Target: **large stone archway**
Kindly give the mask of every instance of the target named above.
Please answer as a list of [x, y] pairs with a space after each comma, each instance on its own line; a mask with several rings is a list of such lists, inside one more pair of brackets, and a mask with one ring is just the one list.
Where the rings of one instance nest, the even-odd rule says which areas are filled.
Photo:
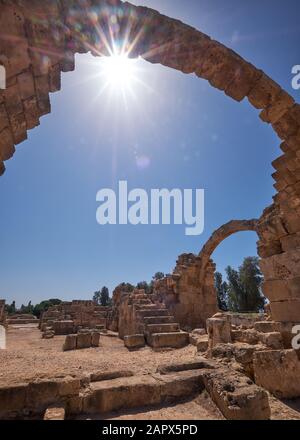
[[4, 163], [15, 153], [15, 146], [27, 139], [27, 131], [39, 125], [40, 117], [51, 112], [49, 94], [60, 89], [60, 73], [74, 70], [74, 54], [90, 52], [96, 56], [107, 55], [105, 39], [110, 43], [112, 39], [126, 41], [133, 57], [141, 57], [153, 63], [160, 63], [188, 74], [195, 73], [198, 77], [203, 78], [235, 100], [240, 101], [247, 97], [251, 105], [261, 110], [260, 117], [262, 121], [269, 123], [282, 141], [281, 148], [284, 154], [272, 163], [276, 171], [273, 175], [277, 192], [272, 206], [265, 210], [259, 222], [257, 231], [259, 235], [258, 252], [262, 259], [262, 267], [265, 278], [265, 292], [270, 299], [273, 318], [282, 321], [300, 321], [300, 106], [294, 102], [293, 98], [263, 72], [246, 61], [237, 54], [194, 28], [144, 7], [138, 7], [116, 0], [14, 0], [7, 2], [2, 0], [0, 4], [0, 63], [6, 67], [8, 89], [0, 92], [0, 175], [5, 171]]

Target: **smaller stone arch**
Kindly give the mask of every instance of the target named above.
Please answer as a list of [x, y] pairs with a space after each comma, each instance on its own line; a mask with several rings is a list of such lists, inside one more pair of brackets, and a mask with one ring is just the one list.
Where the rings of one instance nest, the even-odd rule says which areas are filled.
[[199, 258], [201, 258], [202, 265], [200, 275], [200, 281], [204, 279], [206, 267], [210, 260], [213, 253], [223, 240], [236, 233], [244, 231], [253, 231], [257, 232], [258, 224], [258, 219], [252, 219], [250, 220], [233, 220], [223, 225], [215, 231], [213, 233], [209, 239], [205, 244], [199, 254]]
[[233, 220], [222, 226], [213, 233], [198, 255], [190, 254], [183, 254], [178, 257], [175, 268], [172, 274], [167, 276], [161, 280], [156, 281], [154, 285], [154, 294], [157, 300], [165, 303], [180, 324], [182, 328], [192, 328], [206, 327], [206, 320], [218, 312], [216, 289], [215, 290], [214, 279], [216, 267], [210, 256], [221, 242], [230, 236], [238, 232], [245, 231], [253, 231], [257, 232], [258, 220], [254, 219], [251, 220]]

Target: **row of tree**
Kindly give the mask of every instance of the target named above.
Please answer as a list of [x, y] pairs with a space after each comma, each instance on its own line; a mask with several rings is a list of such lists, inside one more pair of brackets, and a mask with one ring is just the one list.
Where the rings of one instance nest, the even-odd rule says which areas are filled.
[[222, 273], [216, 272], [215, 275], [215, 285], [217, 292], [218, 305], [221, 310], [237, 312], [258, 312], [263, 311], [266, 300], [262, 292], [262, 288], [263, 276], [260, 270], [257, 257], [247, 257], [244, 260], [242, 265], [236, 270], [229, 266], [226, 269], [227, 280], [223, 281]]
[[38, 317], [39, 318], [41, 314], [42, 313], [47, 310], [52, 306], [60, 304], [62, 301], [59, 299], [48, 299], [50, 300], [45, 300], [33, 306], [30, 300], [28, 304], [26, 307], [23, 303], [19, 309], [16, 306], [16, 304], [14, 300], [10, 305], [8, 303], [6, 306], [6, 311], [9, 315], [18, 314], [32, 314]]
[[[217, 293], [218, 305], [221, 310], [237, 312], [258, 312], [263, 310], [266, 300], [262, 293], [262, 285], [263, 277], [259, 267], [257, 257], [246, 257], [242, 265], [236, 270], [229, 266], [226, 269], [227, 280], [223, 280], [222, 274], [218, 272], [215, 273], [215, 286]], [[32, 314], [38, 317], [51, 306], [61, 304], [61, 299], [50, 299], [34, 305], [33, 306], [30, 300], [27, 306], [23, 305], [18, 310], [14, 300], [11, 305], [6, 304], [6, 310], [9, 315], [18, 313], [23, 314]], [[151, 282], [143, 281], [138, 282], [136, 286], [129, 283], [123, 283], [119, 286], [123, 291], [132, 292], [135, 288], [144, 289], [147, 294], [152, 294], [155, 280], [163, 279], [165, 275], [161, 272], [157, 272], [152, 278]], [[97, 305], [107, 306], [111, 305], [112, 300], [109, 294], [109, 289], [105, 286], [98, 291], [94, 292], [93, 300]]]

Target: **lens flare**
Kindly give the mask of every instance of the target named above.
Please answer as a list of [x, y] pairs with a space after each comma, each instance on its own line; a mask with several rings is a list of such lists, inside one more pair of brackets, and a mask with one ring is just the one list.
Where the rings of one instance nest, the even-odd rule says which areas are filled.
[[137, 71], [136, 66], [136, 60], [131, 59], [125, 54], [112, 54], [112, 55], [103, 59], [102, 72], [104, 79], [108, 86], [112, 87], [114, 89], [119, 89], [123, 90], [131, 87], [136, 78]]

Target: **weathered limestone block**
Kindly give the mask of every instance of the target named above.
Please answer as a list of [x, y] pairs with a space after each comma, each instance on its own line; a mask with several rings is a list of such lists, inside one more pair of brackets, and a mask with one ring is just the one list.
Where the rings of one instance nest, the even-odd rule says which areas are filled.
[[24, 113], [18, 113], [20, 114], [10, 116], [10, 124], [12, 131], [14, 142], [16, 144], [18, 144], [22, 142], [27, 139], [27, 129], [25, 117]]
[[263, 271], [267, 275], [266, 279], [269, 280], [285, 279], [289, 279], [298, 278], [300, 271], [300, 254], [298, 250], [293, 250], [271, 257], [267, 258], [260, 261], [260, 265]]
[[276, 123], [287, 111], [287, 110], [293, 106], [295, 102], [293, 98], [286, 92], [283, 90], [281, 90], [274, 103], [273, 103], [268, 107], [260, 114], [260, 118], [265, 122], [270, 123]]
[[158, 333], [148, 334], [146, 336], [147, 343], [154, 349], [174, 348], [181, 348], [189, 344], [189, 333], [181, 331], [183, 332]]
[[272, 332], [268, 333], [260, 333], [259, 335], [259, 339], [261, 343], [265, 345], [269, 348], [276, 350], [284, 348], [283, 344], [283, 340], [280, 332]]
[[269, 280], [263, 283], [263, 287], [265, 294], [271, 302], [281, 301], [286, 300], [300, 300], [300, 277], [286, 280]]
[[143, 334], [137, 334], [135, 335], [129, 335], [124, 337], [124, 344], [126, 348], [131, 349], [136, 349], [141, 348], [145, 346], [145, 338]]
[[100, 337], [100, 332], [95, 332], [94, 330], [91, 335], [91, 346], [94, 347], [99, 347]]
[[12, 157], [15, 152], [14, 142], [10, 128], [4, 128], [0, 134], [0, 160], [4, 161], [7, 160]]
[[36, 97], [32, 97], [23, 101], [25, 116], [26, 121], [27, 129], [31, 129], [39, 125], [39, 110], [38, 103]]
[[65, 407], [63, 406], [54, 406], [47, 409], [44, 415], [44, 420], [64, 420], [65, 418]]
[[208, 335], [204, 335], [199, 337], [198, 338], [195, 345], [196, 345], [197, 351], [198, 352], [203, 353], [207, 351], [209, 346], [209, 344]]
[[73, 334], [74, 332], [74, 324], [73, 320], [59, 320], [53, 322], [53, 327], [56, 335], [62, 335]]
[[216, 370], [206, 370], [202, 375], [206, 389], [225, 417], [230, 420], [266, 420], [270, 418], [270, 409], [268, 395], [266, 391], [256, 385], [248, 378], [244, 375], [227, 368], [221, 368]]
[[222, 314], [217, 314], [218, 317], [209, 318], [207, 321], [207, 330], [209, 338], [209, 349], [213, 348], [216, 345], [220, 343], [232, 343], [231, 332], [231, 326], [230, 317]]
[[262, 109], [266, 108], [270, 105], [276, 101], [276, 97], [280, 95], [281, 89], [279, 85], [269, 77], [263, 73], [259, 80], [256, 83], [248, 95], [248, 100], [254, 107], [258, 109]]
[[266, 351], [256, 352], [254, 355], [254, 364], [255, 382], [266, 389], [279, 398], [296, 398], [300, 397], [300, 361], [296, 351], [294, 350], [275, 350], [273, 351]]
[[237, 330], [232, 330], [231, 332], [232, 338], [234, 341], [246, 343], [252, 345], [256, 345], [259, 341], [259, 335], [257, 331], [253, 329], [241, 329]]
[[7, 416], [11, 413], [15, 413], [21, 411], [25, 408], [27, 391], [28, 389], [28, 384], [20, 384], [18, 385], [13, 385], [0, 388], [0, 414], [1, 418]]
[[142, 376], [140, 377], [132, 377], [115, 379], [110, 381], [104, 381], [92, 383], [90, 384], [91, 394], [84, 397], [83, 406], [84, 412], [89, 413], [104, 413], [119, 410], [123, 408], [130, 408], [141, 407], [147, 405], [158, 405], [161, 401], [161, 383], [152, 377], [146, 376]]
[[282, 247], [283, 251], [286, 251], [297, 248], [300, 248], [300, 233], [296, 233], [294, 234], [288, 235], [284, 237], [283, 236], [280, 240]]
[[20, 96], [22, 100], [25, 100], [34, 96], [35, 96], [35, 92], [33, 76], [31, 72], [29, 70], [18, 75], [17, 79], [19, 90]]
[[270, 303], [271, 311], [272, 318], [276, 321], [289, 322], [299, 322], [300, 316], [300, 300], [291, 300], [289, 301], [284, 301], [272, 302]]
[[77, 335], [75, 334], [71, 334], [66, 336], [65, 341], [63, 347], [63, 351], [66, 351], [75, 350], [77, 346]]
[[85, 332], [87, 333], [78, 333], [77, 338], [77, 344], [76, 348], [79, 349], [90, 348], [91, 346], [91, 333], [89, 332]]
[[48, 75], [40, 75], [42, 76], [35, 77], [35, 87], [37, 95], [38, 104], [41, 116], [50, 113], [51, 110], [49, 94], [50, 92], [49, 80]]
[[273, 321], [259, 321], [254, 324], [254, 329], [258, 332], [263, 333], [280, 332], [281, 330], [281, 323]]

